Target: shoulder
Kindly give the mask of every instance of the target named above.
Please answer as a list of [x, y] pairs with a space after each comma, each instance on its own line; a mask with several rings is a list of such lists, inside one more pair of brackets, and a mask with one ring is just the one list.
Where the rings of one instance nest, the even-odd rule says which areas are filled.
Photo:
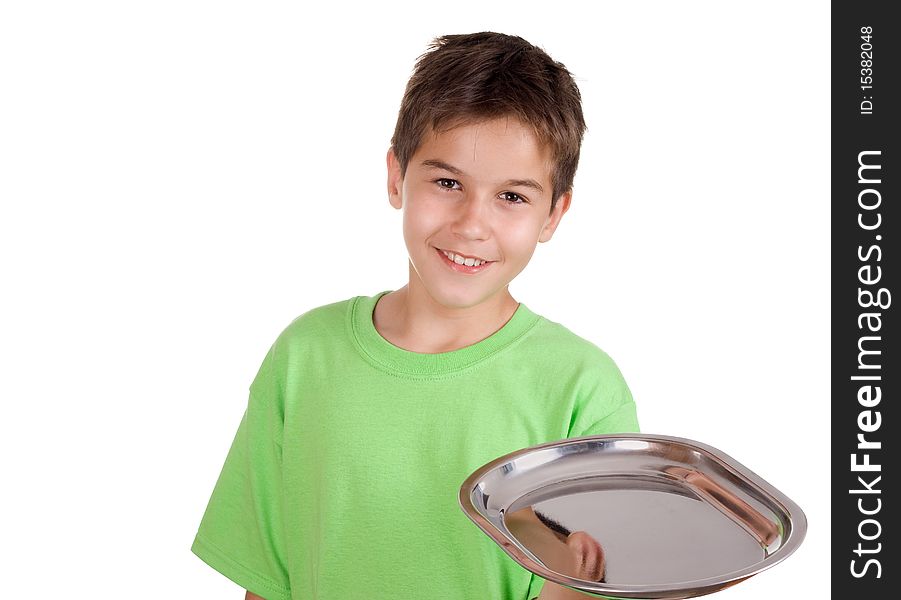
[[531, 340], [535, 347], [541, 351], [547, 361], [558, 363], [562, 369], [574, 369], [582, 373], [589, 372], [602, 376], [621, 377], [619, 369], [610, 355], [593, 342], [577, 334], [558, 322], [542, 317], [540, 323], [535, 329]]
[[[347, 320], [347, 314], [353, 303], [361, 297], [356, 297], [331, 303], [311, 309], [294, 318], [279, 334], [269, 347], [251, 384], [251, 396], [261, 398], [271, 398], [273, 402], [279, 402], [286, 390], [296, 378], [291, 374], [297, 374], [299, 365], [309, 365], [308, 368], [315, 369], [320, 367], [323, 361], [329, 361], [336, 353], [335, 348], [339, 348], [342, 343]], [[340, 362], [332, 360], [332, 365]]]
[[350, 307], [358, 297], [355, 297], [313, 308], [294, 318], [279, 334], [270, 349], [270, 355], [276, 360], [307, 351], [323, 342], [339, 339], [346, 325], [347, 313]]
[[556, 373], [563, 380], [572, 400], [572, 412], [566, 437], [611, 433], [639, 431], [636, 407], [630, 390], [620, 369], [610, 356], [594, 343], [574, 333], [559, 323], [544, 319], [546, 323], [540, 333], [549, 343], [549, 353], [559, 352], [561, 362], [551, 365], [552, 373]]
[[328, 331], [333, 331], [335, 327], [343, 327], [348, 309], [357, 298], [352, 298], [328, 304], [311, 309], [294, 318], [279, 335], [279, 339], [290, 339], [299, 335]]
[[634, 401], [624, 377], [614, 360], [595, 343], [575, 333], [561, 324], [543, 317], [530, 339], [531, 352], [529, 359], [554, 387], [553, 393], [567, 410], [565, 437], [639, 430]]

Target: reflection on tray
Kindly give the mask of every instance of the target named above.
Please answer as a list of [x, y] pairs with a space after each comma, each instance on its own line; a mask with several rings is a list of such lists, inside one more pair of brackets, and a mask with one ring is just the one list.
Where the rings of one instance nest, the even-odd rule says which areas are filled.
[[671, 479], [639, 477], [596, 477], [561, 484], [553, 495], [546, 489], [536, 491], [517, 502], [502, 519], [511, 536], [536, 559], [554, 572], [585, 581], [627, 585], [648, 584], [668, 585], [685, 580], [701, 580], [756, 564], [765, 558], [766, 552], [756, 537], [750, 536], [738, 521], [696, 494], [692, 488]]
[[683, 481], [696, 493], [713, 506], [717, 507], [727, 516], [731, 518], [749, 533], [754, 536], [763, 547], [767, 548], [779, 539], [780, 533], [777, 526], [749, 504], [700, 471], [676, 466], [664, 468], [665, 472]]
[[604, 583], [605, 563], [603, 550], [599, 542], [587, 532], [583, 531], [572, 532], [555, 520], [532, 508], [528, 507], [506, 515], [505, 522], [511, 534], [549, 568], [559, 573], [583, 580]]
[[677, 600], [707, 594], [729, 587], [783, 560], [802, 542], [807, 527], [803, 512], [788, 497], [714, 447], [681, 438], [640, 434], [611, 434], [563, 440], [528, 448], [500, 457], [478, 469], [460, 486], [460, 504], [467, 516], [517, 562], [545, 579], [600, 597]]

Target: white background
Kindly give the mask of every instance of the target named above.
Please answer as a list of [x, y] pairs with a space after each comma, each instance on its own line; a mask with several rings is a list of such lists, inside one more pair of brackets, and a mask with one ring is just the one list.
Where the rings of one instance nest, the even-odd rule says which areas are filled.
[[294, 2], [18, 2], [0, 8], [0, 246], [2, 265], [0, 450], [3, 457], [2, 559], [5, 596], [53, 597], [92, 590], [96, 598], [239, 598], [243, 591], [190, 553], [189, 547], [246, 404], [248, 387], [270, 343], [294, 317], [318, 305], [403, 286], [407, 271], [400, 216], [386, 201], [384, 160], [405, 83], [417, 58], [439, 34], [492, 30], [521, 35], [567, 65], [581, 87], [588, 126], [571, 210], [511, 288], [516, 299], [604, 348], [621, 367], [637, 401], [643, 431], [692, 438], [720, 448], [797, 501], [809, 519], [808, 539], [789, 560], [715, 596], [726, 599], [822, 597], [828, 591], [829, 509], [829, 4], [812, 2], [703, 3], [471, 2], [304, 6]]

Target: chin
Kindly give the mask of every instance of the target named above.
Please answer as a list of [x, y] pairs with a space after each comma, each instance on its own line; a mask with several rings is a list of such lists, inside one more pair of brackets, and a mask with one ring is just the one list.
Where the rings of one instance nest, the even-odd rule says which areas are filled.
[[438, 292], [436, 293], [431, 293], [432, 298], [439, 304], [445, 307], [455, 309], [463, 309], [478, 305], [481, 299], [480, 297], [473, 297], [458, 293], [444, 293]]
[[450, 309], [467, 309], [498, 299], [505, 289], [505, 286], [496, 287], [496, 279], [498, 274], [494, 274], [493, 280], [487, 280], [479, 276], [456, 275], [444, 272], [444, 266], [434, 270], [427, 269], [421, 273], [411, 262], [412, 268], [412, 275], [417, 276], [421, 286], [436, 303]]
[[427, 288], [433, 299], [438, 303], [448, 308], [461, 309], [470, 308], [491, 300], [497, 296], [498, 291], [491, 292], [487, 292], [483, 290], [469, 289], [464, 289], [466, 285], [461, 285], [456, 289]]

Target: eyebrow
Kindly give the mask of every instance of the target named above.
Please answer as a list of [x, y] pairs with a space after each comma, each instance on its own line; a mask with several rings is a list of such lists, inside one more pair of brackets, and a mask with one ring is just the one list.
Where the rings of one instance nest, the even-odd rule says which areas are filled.
[[[432, 168], [445, 170], [450, 172], [457, 176], [464, 175], [463, 171], [443, 161], [435, 159], [426, 159], [421, 162], [421, 166]], [[544, 193], [544, 189], [539, 183], [532, 179], [511, 179], [504, 182], [502, 185], [507, 186], [519, 186], [534, 189], [540, 193]]]

